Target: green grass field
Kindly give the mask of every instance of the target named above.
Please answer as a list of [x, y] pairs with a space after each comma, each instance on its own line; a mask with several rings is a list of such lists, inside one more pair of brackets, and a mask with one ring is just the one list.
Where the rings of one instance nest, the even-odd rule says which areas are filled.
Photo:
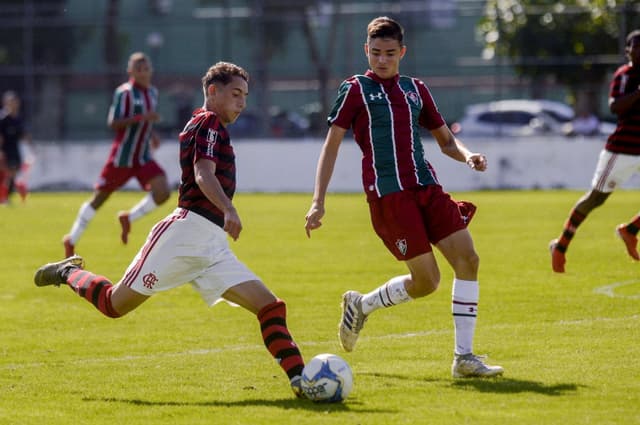
[[[31, 279], [37, 266], [62, 257], [61, 236], [66, 233], [87, 193], [33, 193], [27, 203], [0, 209], [1, 248], [0, 309], [0, 424], [147, 424], [477, 424], [640, 424], [640, 264], [632, 262], [612, 230], [639, 210], [640, 192], [617, 192], [582, 225], [568, 254], [567, 274], [555, 276], [550, 270], [547, 242], [558, 235], [568, 212], [581, 193], [572, 191], [456, 193], [456, 198], [472, 200], [480, 207], [470, 227], [481, 259], [481, 296], [475, 351], [505, 368], [505, 377], [489, 380], [453, 380], [450, 375], [454, 331], [450, 311], [451, 271], [440, 255], [442, 287], [430, 297], [372, 314], [353, 353], [342, 353], [336, 338], [341, 295], [346, 289], [371, 290], [406, 268], [388, 254], [371, 229], [363, 194], [329, 196], [324, 226], [308, 241], [302, 228], [311, 195], [238, 194], [236, 201], [245, 229], [233, 249], [288, 305], [288, 324], [306, 358], [325, 351], [341, 355], [350, 363], [356, 380], [352, 394], [344, 404], [324, 405], [294, 399], [284, 375], [261, 343], [257, 321], [247, 312], [221, 303], [210, 310], [188, 285], [152, 298], [137, 310], [120, 320], [107, 319], [67, 288], [36, 288]], [[87, 260], [87, 268], [117, 281], [143, 241], [150, 227], [173, 208], [174, 201], [134, 224], [130, 245], [121, 246], [115, 214], [138, 200], [140, 193], [117, 193], [99, 212], [76, 249]]]

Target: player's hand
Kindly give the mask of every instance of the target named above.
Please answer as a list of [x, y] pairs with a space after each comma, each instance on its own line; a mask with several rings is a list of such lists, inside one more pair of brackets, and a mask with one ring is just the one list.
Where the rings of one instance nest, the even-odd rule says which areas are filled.
[[159, 122], [161, 117], [160, 114], [154, 111], [150, 111], [152, 112], [147, 112], [147, 113], [143, 115], [143, 120], [146, 121], [153, 122]]
[[234, 208], [233, 208], [226, 211], [224, 217], [224, 223], [223, 230], [229, 234], [233, 239], [234, 241], [237, 240], [239, 236], [242, 229], [242, 225], [239, 216]]
[[485, 155], [477, 153], [472, 153], [466, 160], [467, 165], [472, 169], [478, 171], [485, 171], [487, 167], [487, 160]]
[[311, 230], [315, 230], [322, 226], [321, 220], [325, 213], [324, 206], [314, 202], [305, 217], [306, 222], [305, 225], [305, 230], [308, 238], [312, 237], [311, 236]]

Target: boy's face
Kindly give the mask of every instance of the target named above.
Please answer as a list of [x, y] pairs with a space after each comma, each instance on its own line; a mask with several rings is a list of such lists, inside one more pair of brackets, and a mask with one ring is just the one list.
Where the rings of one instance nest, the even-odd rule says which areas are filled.
[[225, 85], [218, 83], [212, 85], [208, 87], [209, 95], [212, 96], [212, 109], [225, 126], [236, 121], [236, 120], [246, 106], [246, 99], [248, 95], [248, 83], [241, 77], [235, 75], [229, 84]]
[[640, 65], [640, 37], [634, 37], [626, 48], [626, 53], [629, 60], [631, 62], [635, 65]]
[[379, 77], [383, 79], [388, 79], [393, 77], [399, 73], [399, 68], [400, 62], [406, 51], [406, 47], [401, 45], [398, 40], [387, 38], [372, 38], [364, 46], [370, 69]]
[[129, 70], [129, 75], [134, 81], [136, 83], [146, 88], [150, 87], [151, 83], [151, 79], [153, 70], [151, 64], [146, 60], [140, 60], [135, 62], [134, 62]]

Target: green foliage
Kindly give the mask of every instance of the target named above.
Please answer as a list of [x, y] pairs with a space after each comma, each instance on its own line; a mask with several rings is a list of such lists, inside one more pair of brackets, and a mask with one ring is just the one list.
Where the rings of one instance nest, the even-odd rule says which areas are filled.
[[[231, 247], [288, 305], [288, 324], [306, 359], [321, 352], [338, 353], [350, 363], [355, 375], [354, 391], [345, 404], [323, 405], [294, 399], [283, 373], [264, 348], [256, 321], [248, 312], [222, 304], [208, 309], [189, 285], [153, 297], [132, 314], [117, 320], [108, 320], [67, 288], [36, 288], [31, 279], [37, 266], [62, 256], [61, 236], [68, 230], [79, 206], [90, 194], [35, 193], [24, 204], [0, 209], [0, 231], [3, 236], [0, 267], [0, 423], [25, 425], [112, 424], [142, 425], [255, 424], [410, 424], [539, 425], [628, 424], [640, 422], [640, 367], [639, 264], [628, 259], [622, 243], [613, 236], [614, 226], [637, 213], [640, 193], [618, 191], [583, 223], [568, 253], [567, 274], [555, 276], [550, 270], [547, 242], [558, 235], [572, 205], [582, 193], [572, 191], [455, 193], [479, 205], [470, 227], [481, 259], [481, 296], [475, 350], [506, 369], [505, 377], [489, 380], [454, 380], [450, 377], [453, 343], [450, 299], [452, 272], [438, 253], [442, 276], [440, 289], [427, 298], [372, 314], [353, 353], [342, 353], [336, 339], [340, 296], [346, 289], [371, 290], [392, 276], [407, 272], [405, 267], [390, 256], [372, 231], [363, 195], [329, 195], [324, 225], [307, 240], [302, 226], [312, 196], [308, 194], [237, 194], [236, 203], [244, 225], [242, 236]], [[116, 213], [138, 201], [140, 193], [116, 193], [94, 219], [78, 247], [89, 269], [117, 280], [136, 253], [151, 226], [173, 208], [171, 204], [134, 223], [129, 246], [120, 245]], [[609, 296], [597, 291], [609, 288]]]
[[[563, 2], [544, 0], [488, 0], [485, 16], [478, 25], [479, 36], [484, 40], [488, 57], [495, 55], [510, 58], [519, 74], [531, 77], [552, 76], [558, 81], [574, 88], [603, 81], [611, 67], [619, 64], [618, 60], [612, 62], [606, 55], [621, 55], [619, 39], [626, 35], [619, 32], [628, 30], [621, 25], [624, 21], [632, 29], [634, 24], [640, 23], [630, 7], [627, 11], [624, 5], [630, 3], [611, 0], [574, 0]], [[622, 19], [627, 14], [629, 19]]]

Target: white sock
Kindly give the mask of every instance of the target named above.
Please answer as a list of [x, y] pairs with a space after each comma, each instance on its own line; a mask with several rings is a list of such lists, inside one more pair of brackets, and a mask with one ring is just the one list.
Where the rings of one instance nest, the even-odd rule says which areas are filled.
[[363, 296], [362, 301], [362, 309], [364, 314], [367, 315], [376, 310], [382, 308], [387, 308], [392, 306], [410, 301], [411, 299], [406, 290], [405, 283], [409, 276], [405, 275], [403, 276], [397, 276], [391, 279], [375, 290]]
[[129, 212], [129, 221], [132, 222], [145, 215], [157, 208], [157, 204], [155, 202], [151, 193], [148, 193], [145, 197], [136, 204]]
[[479, 286], [478, 281], [471, 281], [458, 279], [454, 279], [452, 293], [452, 311], [454, 320], [455, 332], [455, 353], [461, 355], [473, 352], [473, 340], [475, 331], [479, 294]]
[[76, 218], [69, 233], [71, 242], [74, 246], [76, 243], [84, 232], [87, 226], [96, 214], [96, 210], [91, 206], [90, 202], [86, 201], [88, 202], [83, 203], [79, 210]]

